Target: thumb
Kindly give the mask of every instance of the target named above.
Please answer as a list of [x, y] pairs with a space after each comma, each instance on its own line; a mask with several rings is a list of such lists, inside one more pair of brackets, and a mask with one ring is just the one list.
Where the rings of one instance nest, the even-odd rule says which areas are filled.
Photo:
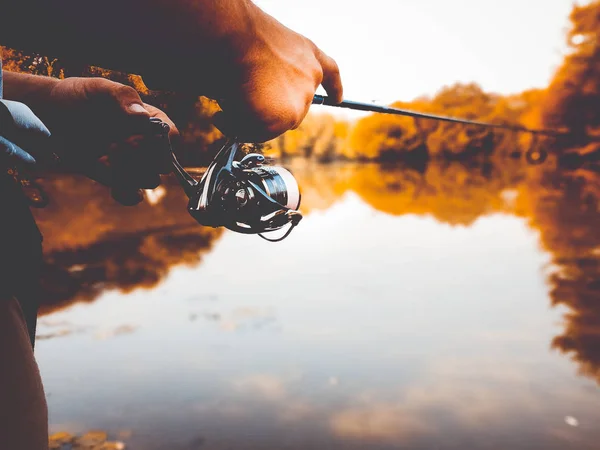
[[130, 86], [122, 85], [113, 94], [121, 108], [122, 111], [131, 116], [142, 116], [149, 117], [150, 115], [149, 111], [145, 107], [137, 91]]
[[125, 136], [130, 136], [136, 134], [144, 134], [148, 132], [150, 128], [149, 121], [151, 114], [145, 106], [136, 90], [129, 86], [122, 85], [112, 92], [112, 97], [116, 102], [123, 116], [122, 120], [117, 125], [117, 129]]

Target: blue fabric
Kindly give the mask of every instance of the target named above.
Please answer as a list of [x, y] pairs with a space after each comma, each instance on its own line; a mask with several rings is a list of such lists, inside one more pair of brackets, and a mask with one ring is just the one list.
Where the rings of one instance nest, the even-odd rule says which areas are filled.
[[18, 102], [3, 100], [3, 87], [2, 62], [0, 56], [0, 159], [4, 166], [7, 164], [22, 163], [29, 165], [34, 164], [36, 160], [32, 153], [43, 151], [47, 144], [50, 133], [46, 126], [42, 122], [26, 105]]
[[4, 153], [3, 159], [6, 159], [5, 163], [9, 164], [13, 161], [18, 161], [25, 164], [30, 165], [35, 164], [36, 160], [28, 153], [4, 137], [0, 136], [0, 149], [2, 149]]
[[7, 100], [0, 100], [0, 136], [3, 138], [0, 142], [0, 152], [4, 156], [1, 158], [8, 162], [19, 163], [29, 165], [36, 162], [35, 154], [41, 154], [48, 153], [47, 149], [50, 132], [40, 119], [33, 113], [29, 107], [21, 103]]
[[4, 138], [0, 142], [0, 153], [4, 153], [4, 159], [15, 162], [29, 165], [36, 162], [35, 154], [48, 154], [49, 152], [47, 148], [50, 132], [40, 119], [33, 113], [29, 107], [21, 103], [7, 100], [0, 100], [0, 136]]

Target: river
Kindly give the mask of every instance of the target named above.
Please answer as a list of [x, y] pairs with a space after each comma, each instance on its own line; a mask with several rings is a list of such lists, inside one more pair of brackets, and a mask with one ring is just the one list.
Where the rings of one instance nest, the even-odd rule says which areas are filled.
[[48, 398], [51, 432], [83, 433], [99, 429], [133, 449], [237, 449], [369, 449], [593, 449], [600, 440], [600, 196], [600, 176], [589, 170], [559, 171], [550, 160], [538, 168], [511, 161], [501, 166], [432, 165], [420, 170], [375, 165], [290, 163], [302, 189], [304, 219], [287, 240], [274, 245], [255, 237], [200, 227], [187, 215], [183, 193], [170, 178], [140, 206], [129, 208], [115, 204], [104, 188], [76, 176], [54, 176], [41, 181], [52, 202], [35, 213], [45, 237], [47, 298], [40, 315], [36, 351]]

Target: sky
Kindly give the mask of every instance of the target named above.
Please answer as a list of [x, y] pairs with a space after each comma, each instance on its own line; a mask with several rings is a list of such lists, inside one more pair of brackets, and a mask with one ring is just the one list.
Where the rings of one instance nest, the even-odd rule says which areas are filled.
[[[399, 100], [409, 101], [419, 96], [435, 94], [441, 87], [458, 82], [477, 82], [487, 91], [503, 94], [517, 93], [530, 88], [547, 86], [554, 72], [561, 62], [566, 48], [565, 38], [569, 23], [567, 19], [575, 0], [339, 0], [255, 0], [256, 4], [290, 28], [305, 35], [336, 60], [341, 70], [345, 98], [358, 101], [389, 103]], [[579, 4], [590, 3], [580, 0]]]

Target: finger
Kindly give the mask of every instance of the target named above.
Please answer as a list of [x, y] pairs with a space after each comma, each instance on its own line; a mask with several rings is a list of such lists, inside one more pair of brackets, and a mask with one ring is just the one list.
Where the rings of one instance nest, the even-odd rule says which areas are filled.
[[79, 167], [79, 172], [91, 179], [109, 188], [113, 199], [124, 206], [134, 206], [140, 203], [143, 199], [143, 192], [139, 189], [124, 186], [114, 185], [114, 175], [110, 166], [99, 160], [94, 161], [88, 161], [86, 164]]
[[291, 127], [287, 127], [280, 132], [271, 128], [267, 128], [264, 124], [252, 119], [248, 116], [230, 112], [220, 111], [213, 116], [213, 124], [224, 136], [241, 141], [245, 142], [262, 143], [274, 138]]
[[[174, 141], [178, 139], [179, 135], [177, 130], [170, 127], [169, 136], [165, 136], [164, 130], [161, 126], [159, 131], [154, 129], [152, 133], [142, 139], [139, 148], [139, 157], [151, 167], [149, 170], [162, 174], [169, 174], [172, 170], [172, 154], [174, 150]], [[161, 119], [168, 124], [169, 121]]]
[[149, 148], [156, 140], [151, 137], [143, 136], [134, 136], [124, 142], [112, 146], [108, 158], [112, 173], [112, 185], [127, 190], [132, 190], [140, 188], [147, 189], [154, 189], [160, 185], [159, 166], [159, 156], [156, 151], [148, 150]]
[[170, 139], [179, 139], [180, 133], [176, 125], [163, 111], [156, 107], [150, 104], [144, 103], [143, 105], [150, 115], [150, 117], [157, 118], [161, 119], [164, 122], [168, 124], [170, 129], [169, 134]]
[[[295, 106], [290, 104], [284, 104], [280, 107], [272, 107], [274, 114], [259, 113], [245, 105], [240, 105], [231, 103], [227, 105], [227, 109], [224, 108], [213, 116], [213, 123], [216, 128], [229, 138], [234, 138], [241, 141], [259, 143], [266, 142], [280, 135], [296, 126], [301, 120], [301, 115], [302, 111], [294, 110]], [[302, 106], [302, 110], [306, 110], [310, 106], [311, 100], [307, 100], [306, 104]]]
[[138, 93], [133, 87], [122, 85], [112, 91], [112, 95], [120, 106], [122, 111], [131, 117], [140, 116], [149, 118], [150, 114], [144, 105]]
[[137, 91], [130, 86], [120, 85], [117, 87], [113, 86], [109, 94], [120, 113], [114, 117], [113, 125], [114, 124], [117, 137], [124, 138], [137, 134], [145, 134], [149, 132], [150, 128], [149, 120], [151, 113], [141, 99]]
[[122, 162], [115, 162], [114, 160], [110, 162], [111, 178], [111, 187], [116, 190], [127, 191], [134, 191], [140, 189], [154, 189], [158, 187], [161, 181], [159, 175], [155, 173], [150, 173], [134, 169], [133, 167]]
[[30, 154], [19, 147], [10, 141], [0, 136], [0, 161], [2, 162], [6, 161], [19, 162], [31, 166], [35, 165], [36, 161]]
[[318, 48], [316, 48], [315, 55], [321, 65], [323, 72], [323, 79], [321, 84], [326, 91], [329, 97], [333, 99], [337, 103], [341, 103], [343, 99], [343, 86], [338, 65], [335, 60], [327, 55]]

